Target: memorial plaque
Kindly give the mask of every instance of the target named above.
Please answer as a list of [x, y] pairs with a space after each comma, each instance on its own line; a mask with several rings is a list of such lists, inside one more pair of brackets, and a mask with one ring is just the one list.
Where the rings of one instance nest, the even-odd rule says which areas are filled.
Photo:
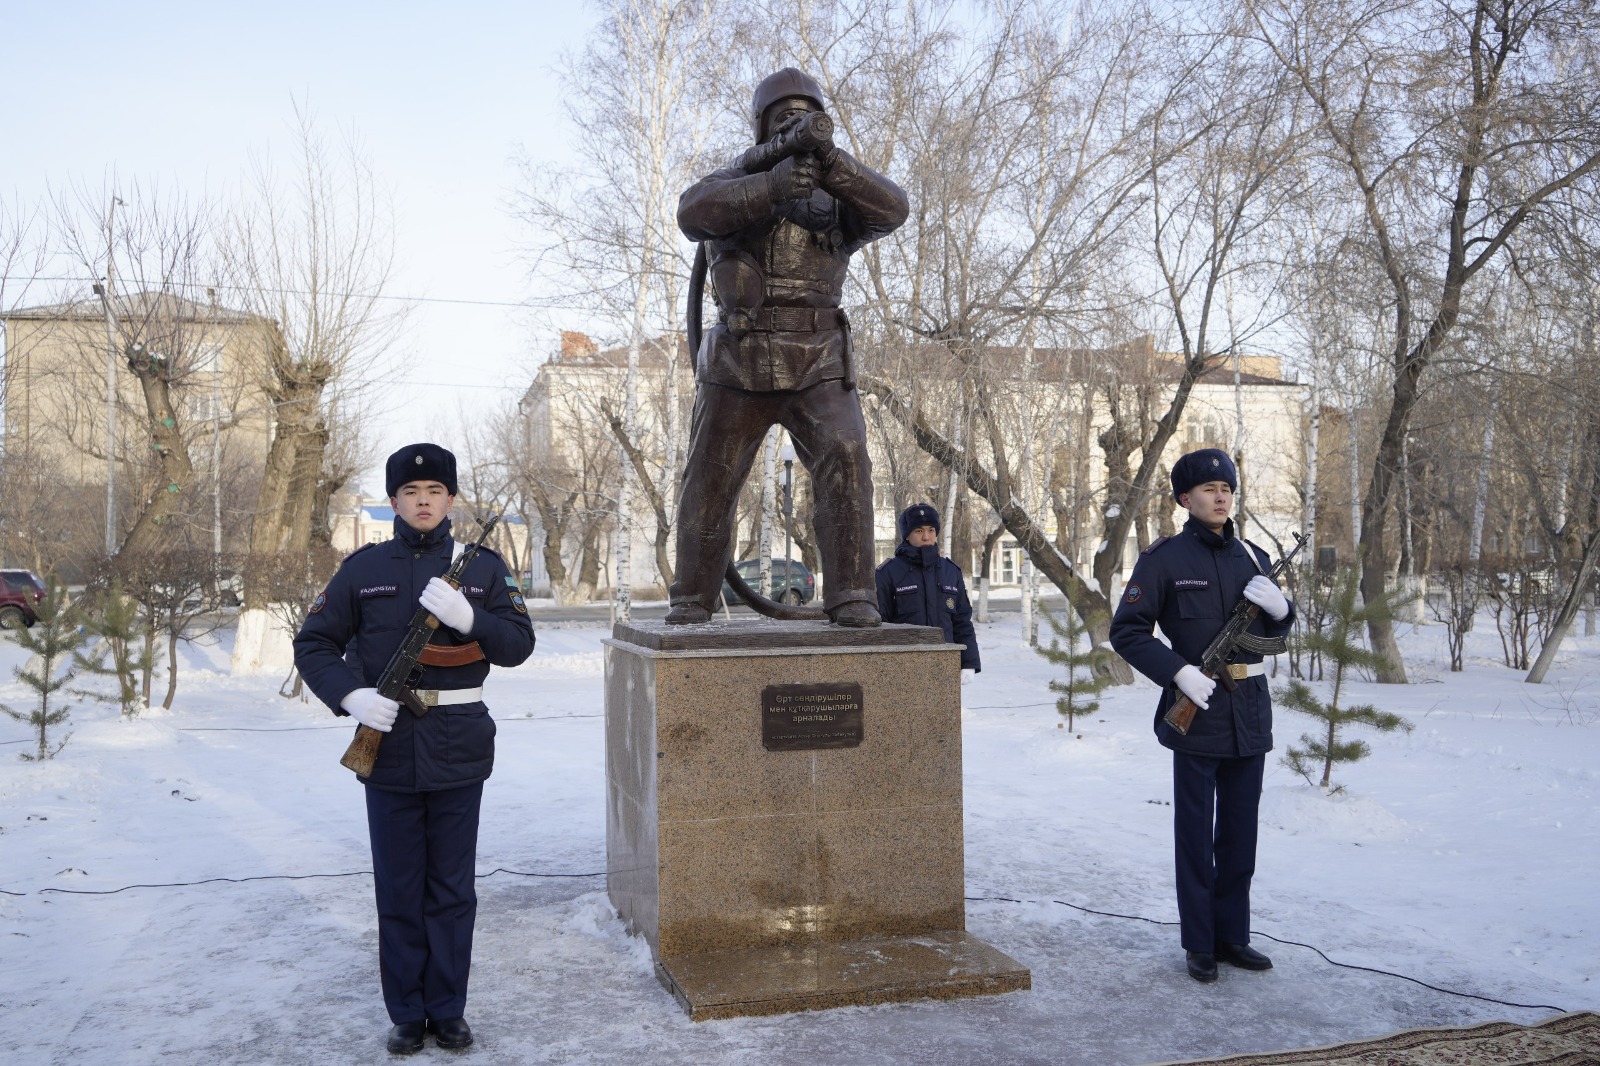
[[784, 751], [854, 747], [862, 742], [864, 729], [862, 689], [860, 683], [821, 683], [766, 686], [762, 692], [762, 742], [767, 751]]

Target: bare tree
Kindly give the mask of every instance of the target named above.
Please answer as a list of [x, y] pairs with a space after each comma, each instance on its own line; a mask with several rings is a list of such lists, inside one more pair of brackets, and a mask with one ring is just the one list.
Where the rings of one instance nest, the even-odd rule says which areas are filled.
[[[112, 418], [119, 412], [133, 422], [124, 439], [107, 424], [104, 435], [79, 442], [87, 451], [96, 452], [121, 473], [133, 513], [125, 534], [115, 512], [107, 516], [108, 548], [141, 552], [164, 551], [178, 527], [201, 518], [183, 508], [197, 473], [192, 453], [202, 420], [231, 418], [240, 397], [235, 389], [219, 410], [198, 409], [186, 401], [246, 317], [191, 298], [190, 294], [204, 293], [214, 268], [213, 213], [211, 206], [133, 183], [92, 192], [85, 187], [56, 197], [56, 231], [63, 255], [99, 280], [93, 288], [104, 315], [105, 342], [97, 343], [90, 332], [78, 335], [80, 370], [92, 374], [97, 363], [107, 371], [106, 387], [67, 394], [63, 424], [82, 429], [98, 425], [90, 411], [112, 399]], [[130, 403], [117, 383], [123, 373], [130, 375], [139, 393]], [[63, 305], [61, 314], [81, 317], [82, 305]]]
[[[518, 211], [532, 232], [529, 253], [535, 275], [550, 274], [557, 301], [581, 300], [615, 325], [627, 348], [620, 410], [603, 415], [618, 439], [614, 595], [619, 619], [630, 616], [634, 498], [639, 482], [674, 487], [683, 450], [676, 335], [690, 248], [676, 229], [676, 200], [704, 162], [719, 100], [714, 90], [729, 50], [715, 43], [724, 20], [719, 0], [609, 0], [603, 20], [581, 53], [567, 57], [564, 73], [567, 120], [578, 136], [579, 167], [559, 173], [526, 161]], [[640, 355], [652, 336], [673, 338], [665, 347], [667, 400], [661, 450], [648, 446], [640, 415]], [[645, 492], [657, 522], [657, 562], [664, 582], [671, 582], [660, 527], [672, 525], [676, 503], [671, 490]]]
[[[1350, 252], [1377, 265], [1388, 283], [1384, 301], [1391, 379], [1390, 405], [1363, 498], [1360, 536], [1363, 597], [1377, 603], [1387, 590], [1386, 528], [1408, 427], [1421, 397], [1423, 376], [1451, 340], [1477, 275], [1508, 250], [1521, 227], [1559, 201], [1600, 165], [1600, 138], [1594, 123], [1597, 79], [1592, 0], [1524, 2], [1513, 0], [1246, 0], [1258, 39], [1295, 80], [1319, 118], [1326, 168], [1337, 172], [1362, 211], [1362, 239]], [[1407, 679], [1390, 620], [1369, 621], [1369, 638], [1385, 662], [1378, 679], [1401, 684]]]
[[0, 476], [4, 475], [4, 467], [13, 443], [10, 439], [9, 421], [4, 417], [23, 353], [13, 349], [15, 341], [3, 322], [8, 313], [28, 300], [39, 276], [43, 273], [46, 255], [38, 209], [14, 197], [9, 200], [0, 199]]
[[279, 568], [264, 557], [285, 553], [303, 558], [326, 519], [327, 500], [368, 456], [352, 451], [361, 412], [378, 398], [372, 393], [384, 367], [391, 364], [404, 316], [385, 301], [395, 262], [389, 205], [357, 137], [349, 131], [331, 145], [307, 107], [296, 104], [295, 151], [287, 177], [265, 153], [254, 162], [241, 208], [225, 243], [225, 265], [232, 292], [251, 312], [274, 322], [276, 329], [263, 333], [253, 357], [255, 379], [272, 404], [273, 432], [251, 521], [249, 551], [261, 563], [246, 568], [245, 605], [234, 662], [243, 670], [254, 671], [273, 627], [268, 623], [265, 573]]

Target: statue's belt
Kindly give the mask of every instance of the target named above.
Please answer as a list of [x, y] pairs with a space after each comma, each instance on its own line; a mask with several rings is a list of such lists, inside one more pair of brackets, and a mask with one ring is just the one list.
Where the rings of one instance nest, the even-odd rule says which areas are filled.
[[845, 328], [847, 321], [842, 311], [835, 307], [816, 308], [806, 307], [764, 306], [750, 314], [750, 332], [782, 332], [811, 333]]
[[451, 667], [462, 666], [482, 660], [486, 657], [477, 641], [462, 645], [450, 646], [428, 644], [423, 648], [418, 660], [421, 664], [430, 666]]

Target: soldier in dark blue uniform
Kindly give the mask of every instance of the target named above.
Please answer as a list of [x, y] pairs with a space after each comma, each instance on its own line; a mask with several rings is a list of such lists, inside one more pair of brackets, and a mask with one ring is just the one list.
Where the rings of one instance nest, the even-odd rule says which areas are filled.
[[898, 526], [903, 538], [894, 556], [877, 567], [875, 577], [879, 613], [884, 621], [942, 628], [946, 641], [964, 645], [959, 667], [981, 673], [981, 663], [972, 620], [972, 612], [961, 568], [938, 553], [937, 544], [941, 523], [937, 510], [924, 502], [907, 508], [899, 517]]
[[[439, 446], [423, 443], [400, 449], [387, 460], [386, 484], [396, 515], [393, 539], [352, 552], [314, 603], [294, 643], [296, 665], [314, 693], [335, 712], [385, 733], [371, 776], [360, 779], [365, 787], [379, 925], [381, 986], [392, 1023], [387, 1049], [400, 1055], [418, 1051], [431, 1031], [441, 1048], [465, 1048], [474, 1039], [464, 1017], [476, 906], [474, 867], [482, 785], [492, 769], [496, 728], [481, 697], [490, 664], [510, 667], [526, 661], [534, 646], [533, 630], [519, 587], [498, 554], [484, 548], [468, 567], [459, 590], [443, 580], [455, 548], [448, 517], [457, 489], [455, 456]], [[419, 603], [442, 623], [423, 654], [419, 698], [432, 709], [419, 717], [378, 693], [375, 683], [402, 640]]]
[[[1286, 636], [1294, 621], [1293, 605], [1266, 575], [1270, 562], [1265, 552], [1235, 536], [1230, 513], [1238, 479], [1233, 461], [1220, 449], [1204, 449], [1181, 456], [1170, 474], [1175, 498], [1190, 514], [1180, 533], [1153, 542], [1137, 560], [1112, 622], [1109, 639], [1117, 652], [1140, 672], [1163, 687], [1154, 718], [1158, 742], [1173, 751], [1175, 845], [1178, 906], [1189, 974], [1201, 982], [1216, 980], [1218, 959], [1252, 971], [1271, 968], [1271, 959], [1249, 947], [1249, 890], [1255, 867], [1258, 812], [1266, 753], [1273, 747], [1270, 694], [1260, 655], [1240, 652], [1228, 666], [1238, 688], [1230, 693], [1195, 666], [1241, 596], [1262, 608], [1250, 631], [1261, 637]], [[1200, 708], [1187, 734], [1180, 734], [1162, 717], [1181, 692]], [[1171, 647], [1152, 634], [1158, 624]]]

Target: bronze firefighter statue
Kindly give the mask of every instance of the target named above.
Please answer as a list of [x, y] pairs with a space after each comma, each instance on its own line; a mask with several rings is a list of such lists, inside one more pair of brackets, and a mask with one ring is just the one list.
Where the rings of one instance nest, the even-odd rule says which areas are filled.
[[[690, 294], [690, 344], [695, 347], [697, 390], [679, 509], [676, 576], [670, 591], [669, 625], [709, 622], [730, 563], [738, 495], [765, 435], [775, 422], [790, 432], [798, 456], [813, 478], [816, 529], [825, 583], [824, 612], [834, 624], [863, 627], [880, 625], [874, 581], [871, 462], [854, 372], [849, 323], [839, 304], [851, 254], [899, 227], [909, 215], [904, 191], [836, 146], [817, 82], [791, 67], [763, 79], [754, 94], [752, 114], [756, 144], [733, 165], [714, 171], [681, 194], [677, 219], [685, 236], [701, 244]], [[704, 274], [710, 274], [718, 323], [701, 337], [697, 334]], [[817, 617], [813, 612], [772, 610], [764, 612], [786, 617]]]

